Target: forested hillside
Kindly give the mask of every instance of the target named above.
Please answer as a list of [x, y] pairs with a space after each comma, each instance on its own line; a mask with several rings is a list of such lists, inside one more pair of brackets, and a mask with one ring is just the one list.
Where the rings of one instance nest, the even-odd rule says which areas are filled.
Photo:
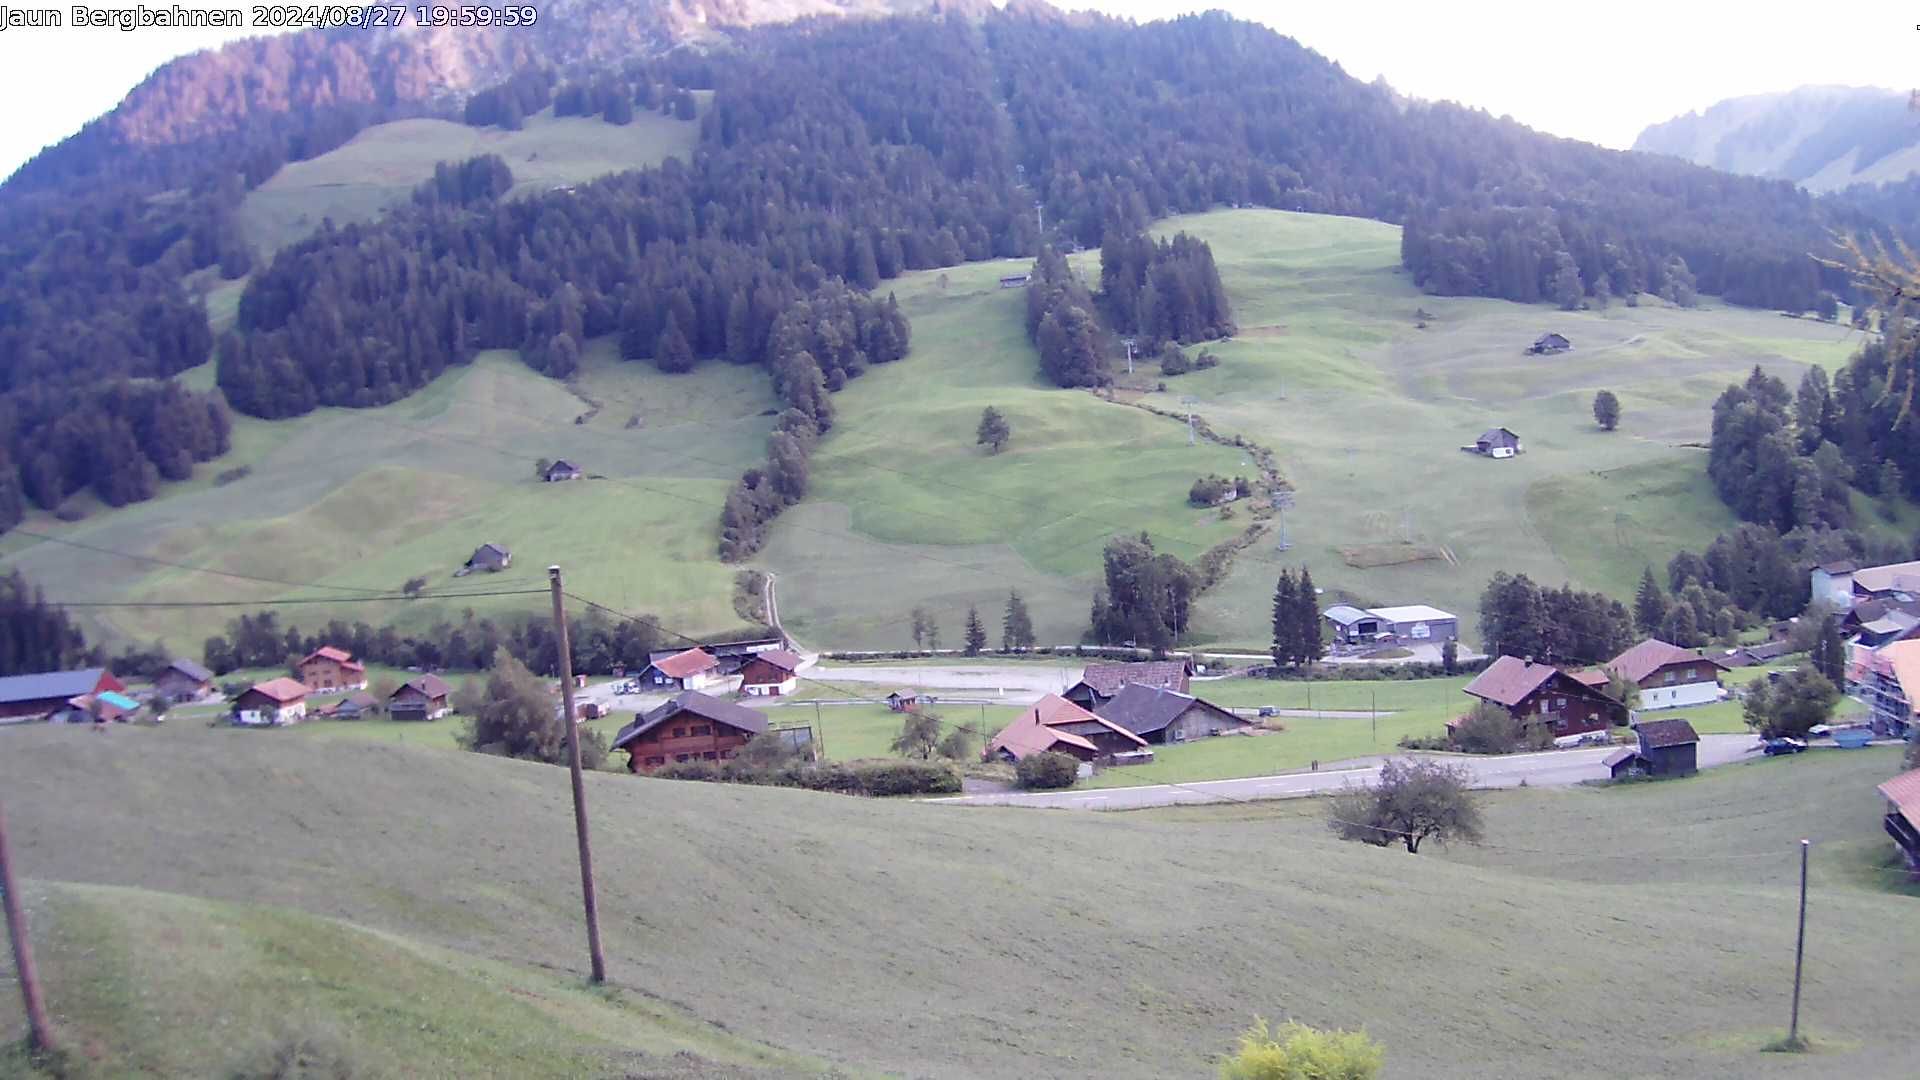
[[[883, 21], [814, 21], [712, 39], [710, 49], [659, 51], [672, 42], [686, 5], [577, 2], [544, 7], [539, 33], [467, 31], [454, 52], [434, 52], [435, 34], [306, 34], [183, 62], [156, 75], [127, 107], [46, 153], [0, 190], [0, 527], [18, 519], [24, 499], [49, 509], [89, 486], [110, 504], [151, 494], [162, 479], [222, 450], [222, 405], [194, 398], [192, 430], [160, 436], [141, 421], [139, 393], [97, 389], [116, 378], [166, 379], [217, 351], [186, 280], [249, 278], [234, 334], [218, 346], [220, 385], [233, 408], [268, 418], [403, 397], [484, 347], [516, 347], [537, 371], [566, 377], [584, 339], [618, 333], [623, 355], [674, 371], [708, 359], [767, 366], [799, 418], [783, 425], [804, 446], [832, 421], [824, 397], [872, 364], [903, 352], [909, 328], [883, 301], [873, 306], [833, 292], [836, 278], [858, 293], [907, 270], [1131, 235], [1161, 216], [1239, 203], [1366, 216], [1406, 224], [1403, 259], [1421, 285], [1435, 292], [1530, 300], [1671, 291], [1683, 282], [1736, 302], [1804, 310], [1825, 290], [1845, 292], [1806, 253], [1871, 219], [1791, 187], [1552, 138], [1452, 105], [1423, 105], [1347, 77], [1338, 67], [1275, 32], [1218, 14], [1147, 24], [1076, 15], [1071, 20], [1038, 5]], [[691, 111], [690, 90], [711, 90], [697, 150], [687, 161], [516, 200], [424, 200], [377, 222], [324, 231], [257, 266], [233, 220], [240, 198], [282, 164], [335, 146], [368, 124], [403, 114], [513, 124], [528, 108], [597, 113], [618, 124], [633, 108]], [[84, 465], [49, 436], [64, 416], [86, 414]], [[822, 332], [817, 319], [789, 316], [790, 339], [775, 336], [778, 320], [825, 302], [841, 328]], [[769, 516], [768, 477], [742, 478], [759, 503], [739, 521]], [[259, 87], [232, 77], [250, 64], [267, 73]], [[866, 10], [884, 5], [799, 4], [801, 9]], [[753, 9], [707, 26], [754, 22]]]

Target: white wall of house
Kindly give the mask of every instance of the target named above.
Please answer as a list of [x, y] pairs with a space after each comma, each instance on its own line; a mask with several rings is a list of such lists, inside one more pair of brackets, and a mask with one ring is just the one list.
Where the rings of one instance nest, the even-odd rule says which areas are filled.
[[244, 726], [258, 726], [281, 725], [299, 722], [306, 716], [306, 703], [302, 701], [276, 708], [246, 709], [237, 712], [238, 723]]
[[778, 696], [791, 695], [797, 687], [797, 678], [791, 677], [779, 683], [759, 684], [744, 684], [741, 692], [750, 696]]
[[1659, 684], [1641, 688], [1639, 710], [1650, 710], [1703, 705], [1713, 703], [1719, 699], [1721, 689], [1718, 681], [1704, 681], [1695, 683]]
[[1811, 571], [1811, 594], [1813, 603], [1822, 604], [1839, 611], [1844, 612], [1851, 608], [1853, 597], [1853, 581], [1851, 573], [1835, 575], [1817, 567]]

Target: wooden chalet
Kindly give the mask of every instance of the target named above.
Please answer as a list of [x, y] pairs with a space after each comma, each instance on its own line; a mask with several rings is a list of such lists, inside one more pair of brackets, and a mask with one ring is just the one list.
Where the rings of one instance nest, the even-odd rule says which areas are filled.
[[1610, 673], [1633, 683], [1640, 689], [1640, 708], [1650, 710], [1710, 704], [1719, 700], [1723, 693], [1719, 674], [1729, 666], [1718, 659], [1650, 637], [1635, 645], [1602, 666], [1580, 674], [1581, 681], [1604, 690]]
[[797, 687], [797, 672], [803, 664], [802, 658], [796, 653], [786, 650], [771, 650], [750, 655], [739, 670], [742, 677], [741, 693], [751, 696], [780, 696], [792, 694]]
[[729, 760], [749, 739], [768, 730], [767, 715], [753, 709], [724, 701], [696, 691], [685, 691], [621, 729], [613, 741], [611, 748], [628, 752], [631, 772], [651, 772], [671, 762]]
[[1124, 685], [1133, 684], [1187, 692], [1194, 669], [1191, 661], [1181, 659], [1164, 661], [1101, 663], [1087, 665], [1079, 682], [1060, 695], [1085, 710], [1092, 710], [1114, 698]]
[[1483, 432], [1472, 445], [1461, 448], [1472, 453], [1490, 457], [1502, 458], [1514, 456], [1523, 452], [1523, 442], [1516, 433], [1504, 427], [1496, 427]]
[[1250, 730], [1253, 722], [1197, 697], [1168, 689], [1128, 683], [1110, 700], [1095, 710], [1096, 715], [1126, 729], [1151, 744], [1180, 743], [1194, 739]]
[[356, 690], [366, 688], [367, 679], [364, 665], [354, 660], [348, 652], [333, 646], [322, 646], [298, 663], [299, 682], [314, 691]]
[[1048, 694], [990, 739], [982, 757], [988, 760], [1017, 761], [1034, 753], [1055, 752], [1066, 753], [1082, 761], [1111, 760], [1116, 754], [1137, 755], [1149, 745], [1146, 739], [1058, 695]]
[[562, 458], [551, 463], [543, 474], [543, 479], [547, 482], [565, 482], [581, 479], [585, 473], [576, 465]]
[[175, 660], [153, 678], [156, 696], [170, 702], [182, 702], [198, 700], [213, 690], [213, 675], [205, 666], [183, 658]]
[[724, 677], [718, 660], [702, 648], [693, 648], [654, 660], [641, 675], [641, 681], [647, 686], [685, 690], [700, 690], [722, 681]]
[[1549, 355], [1561, 353], [1572, 350], [1570, 339], [1556, 332], [1548, 332], [1541, 335], [1526, 351], [1529, 355]]
[[1660, 777], [1689, 776], [1697, 772], [1698, 734], [1688, 721], [1678, 718], [1642, 721], [1635, 726], [1638, 747], [1618, 749], [1603, 759], [1615, 779], [1630, 774]]
[[240, 694], [234, 701], [232, 713], [233, 724], [243, 726], [276, 726], [300, 722], [306, 715], [306, 700], [310, 688], [297, 680], [283, 677], [256, 684]]
[[1911, 880], [1920, 881], [1920, 768], [1901, 774], [1879, 785], [1877, 789], [1887, 801], [1887, 811], [1883, 820], [1883, 827], [1894, 842]]
[[917, 690], [903, 688], [891, 692], [885, 700], [890, 710], [897, 713], [917, 711], [922, 697]]
[[332, 719], [347, 720], [357, 720], [378, 713], [380, 706], [380, 701], [367, 691], [358, 691], [343, 698], [322, 710], [322, 715]]
[[453, 688], [440, 676], [429, 673], [409, 680], [391, 694], [386, 704], [390, 717], [395, 720], [429, 721], [441, 718], [451, 713], [450, 698]]
[[479, 546], [465, 563], [461, 573], [470, 573], [478, 571], [496, 572], [510, 568], [512, 555], [506, 547], [489, 541]]
[[45, 720], [72, 707], [68, 704], [73, 698], [109, 692], [124, 693], [125, 685], [104, 667], [77, 670], [49, 672], [0, 677], [0, 724]]
[[[1601, 690], [1588, 685], [1554, 665], [1502, 655], [1463, 689], [1469, 696], [1501, 706], [1525, 726], [1543, 725], [1555, 736], [1574, 735], [1605, 730], [1622, 708]], [[1450, 730], [1458, 724], [1458, 719], [1447, 722]]]

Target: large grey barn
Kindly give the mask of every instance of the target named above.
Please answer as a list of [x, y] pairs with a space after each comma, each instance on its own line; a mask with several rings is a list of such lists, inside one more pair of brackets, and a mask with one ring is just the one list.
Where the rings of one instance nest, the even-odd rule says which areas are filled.
[[1323, 616], [1333, 625], [1335, 641], [1349, 644], [1388, 641], [1411, 642], [1441, 642], [1458, 639], [1458, 618], [1454, 615], [1426, 605], [1411, 605], [1365, 609], [1343, 604], [1328, 608]]

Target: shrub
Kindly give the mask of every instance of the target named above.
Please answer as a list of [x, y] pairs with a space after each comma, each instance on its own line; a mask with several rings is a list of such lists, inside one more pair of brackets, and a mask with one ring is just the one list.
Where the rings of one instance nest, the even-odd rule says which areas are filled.
[[1023, 788], [1039, 790], [1059, 789], [1071, 787], [1077, 778], [1079, 762], [1070, 755], [1053, 752], [1043, 752], [1026, 756], [1016, 763], [1016, 782]]
[[697, 761], [669, 764], [651, 774], [663, 779], [784, 787], [851, 795], [884, 796], [958, 793], [961, 789], [961, 776], [951, 763], [881, 759], [867, 761], [807, 763], [796, 758], [761, 765], [739, 757], [721, 762]]
[[1208, 475], [1197, 479], [1190, 489], [1188, 499], [1193, 506], [1209, 507], [1222, 497], [1235, 490], [1234, 482], [1216, 475]]
[[1413, 750], [1442, 751], [1452, 749], [1452, 744], [1445, 735], [1420, 737], [1407, 735], [1401, 737], [1397, 745], [1402, 749]]
[[1480, 702], [1467, 717], [1463, 718], [1453, 729], [1452, 737], [1456, 748], [1467, 753], [1480, 754], [1509, 754], [1518, 750], [1525, 735], [1522, 723], [1507, 710], [1489, 702]]
[[852, 771], [862, 793], [873, 796], [958, 793], [961, 789], [961, 776], [950, 763], [935, 761], [879, 760], [852, 763]]
[[350, 1080], [364, 1073], [351, 1054], [349, 1042], [335, 1033], [323, 1030], [316, 1032], [286, 1032], [270, 1038], [246, 1052], [233, 1063], [225, 1074], [230, 1080]]
[[1253, 1027], [1241, 1036], [1239, 1049], [1222, 1062], [1219, 1075], [1224, 1080], [1371, 1080], [1381, 1073], [1385, 1050], [1362, 1031], [1322, 1031], [1294, 1022], [1271, 1028], [1264, 1019], [1257, 1019]]

